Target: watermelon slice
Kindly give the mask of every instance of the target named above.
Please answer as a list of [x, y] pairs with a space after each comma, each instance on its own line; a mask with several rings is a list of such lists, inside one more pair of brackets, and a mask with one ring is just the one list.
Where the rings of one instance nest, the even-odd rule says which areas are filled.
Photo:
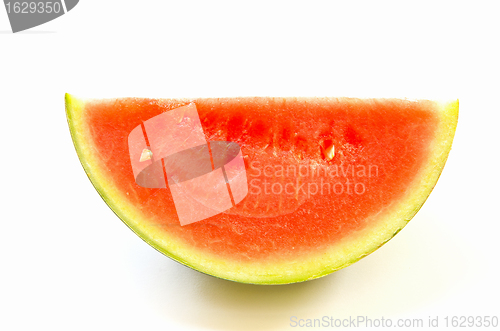
[[[253, 284], [283, 284], [318, 278], [350, 265], [380, 247], [402, 229], [421, 207], [435, 185], [450, 151], [458, 118], [458, 101], [444, 102], [398, 99], [305, 98], [140, 99], [132, 98], [98, 100], [77, 98], [66, 94], [66, 108], [71, 134], [82, 165], [97, 191], [111, 208], [136, 234], [165, 255], [196, 270], [224, 279]], [[211, 209], [213, 214], [203, 214], [205, 208]], [[184, 214], [192, 218], [186, 223]]]

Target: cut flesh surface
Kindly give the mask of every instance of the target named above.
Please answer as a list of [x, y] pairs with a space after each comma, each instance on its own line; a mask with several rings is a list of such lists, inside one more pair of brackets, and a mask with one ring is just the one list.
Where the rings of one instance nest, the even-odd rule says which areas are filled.
[[[96, 189], [110, 207], [130, 228], [151, 245], [169, 257], [202, 272], [222, 278], [246, 283], [267, 284], [291, 283], [320, 277], [346, 266], [373, 252], [400, 231], [421, 207], [436, 183], [450, 151], [458, 117], [458, 101], [442, 102], [423, 100], [331, 98], [278, 98], [150, 99], [131, 98], [99, 100], [80, 99], [66, 94], [66, 109], [72, 137], [81, 163]], [[130, 162], [128, 136], [133, 129], [155, 116], [194, 103], [196, 107], [206, 140], [235, 142], [241, 147], [248, 184], [248, 194], [242, 201], [226, 211], [198, 222], [181, 226], [170, 190], [166, 188], [147, 188], [137, 185]], [[139, 154], [143, 162], [151, 157], [151, 150], [143, 149]]]

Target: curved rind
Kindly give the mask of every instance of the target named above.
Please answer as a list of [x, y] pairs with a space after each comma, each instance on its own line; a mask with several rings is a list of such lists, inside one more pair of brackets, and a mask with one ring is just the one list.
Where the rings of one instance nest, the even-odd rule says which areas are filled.
[[372, 217], [370, 223], [374, 225], [344, 238], [330, 249], [309, 257], [306, 261], [302, 259], [281, 263], [258, 262], [254, 263], [232, 263], [210, 254], [193, 249], [144, 222], [140, 222], [142, 214], [132, 206], [122, 202], [126, 200], [122, 193], [106, 180], [107, 174], [100, 169], [92, 147], [85, 140], [89, 130], [84, 123], [84, 109], [86, 101], [66, 94], [66, 111], [72, 138], [81, 163], [94, 186], [104, 200], [120, 219], [139, 236], [158, 251], [187, 266], [199, 271], [216, 277], [244, 283], [261, 284], [284, 284], [304, 281], [324, 276], [349, 265], [368, 255], [387, 242], [407, 224], [422, 206], [436, 184], [445, 164], [451, 148], [458, 119], [458, 100], [454, 101], [437, 103], [435, 110], [438, 114], [439, 122], [435, 136], [430, 146], [429, 154], [432, 158], [427, 161], [406, 191], [405, 196], [390, 207]]

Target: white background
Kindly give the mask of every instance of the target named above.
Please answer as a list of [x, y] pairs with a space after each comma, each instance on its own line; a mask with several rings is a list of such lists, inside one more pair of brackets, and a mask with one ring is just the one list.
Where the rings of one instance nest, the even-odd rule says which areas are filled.
[[[354, 2], [236, 2], [82, 0], [73, 10], [58, 19], [22, 33], [12, 35], [5, 10], [0, 7], [0, 149], [2, 184], [0, 243], [0, 330], [295, 330], [289, 318], [308, 319], [328, 317], [341, 318], [364, 316], [373, 319], [424, 318], [439, 316], [440, 327], [448, 316], [500, 315], [499, 292], [499, 162], [500, 22], [497, 2]], [[91, 97], [148, 96], [157, 97], [270, 96], [386, 96], [460, 99], [460, 117], [453, 148], [442, 176], [426, 204], [408, 226], [384, 247], [352, 266], [318, 280], [287, 286], [252, 286], [216, 279], [179, 265], [155, 251], [129, 230], [108, 208], [87, 179], [74, 150], [65, 118], [64, 92]]]

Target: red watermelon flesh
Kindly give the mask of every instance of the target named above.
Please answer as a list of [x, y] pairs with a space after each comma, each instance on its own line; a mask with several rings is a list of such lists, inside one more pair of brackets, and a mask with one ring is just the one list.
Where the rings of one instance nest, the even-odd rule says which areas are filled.
[[[253, 283], [281, 283], [314, 278], [338, 269], [369, 253], [391, 238], [419, 209], [437, 180], [448, 154], [456, 124], [458, 103], [443, 104], [427, 100], [323, 98], [246, 98], [163, 100], [129, 98], [108, 100], [80, 100], [67, 98], [69, 122], [80, 158], [93, 183], [111, 207], [137, 233], [160, 251], [187, 265], [219, 277]], [[136, 185], [131, 167], [127, 137], [132, 130], [143, 122], [165, 112], [191, 103], [195, 103], [207, 141], [229, 141], [239, 143], [244, 159], [248, 184], [248, 195], [233, 208], [204, 220], [184, 226], [180, 226], [171, 192], [168, 188], [146, 188]], [[336, 262], [342, 251], [352, 255], [347, 261]], [[388, 219], [392, 217], [396, 225], [391, 231]], [[134, 217], [138, 226], [126, 221]], [[351, 253], [367, 242], [366, 248]], [[175, 254], [185, 248], [182, 258]], [[247, 270], [255, 270], [257, 275], [249, 275]], [[327, 257], [333, 254], [336, 258], [329, 261]], [[406, 208], [406, 214], [395, 216]], [[135, 210], [127, 215], [129, 209]]]

